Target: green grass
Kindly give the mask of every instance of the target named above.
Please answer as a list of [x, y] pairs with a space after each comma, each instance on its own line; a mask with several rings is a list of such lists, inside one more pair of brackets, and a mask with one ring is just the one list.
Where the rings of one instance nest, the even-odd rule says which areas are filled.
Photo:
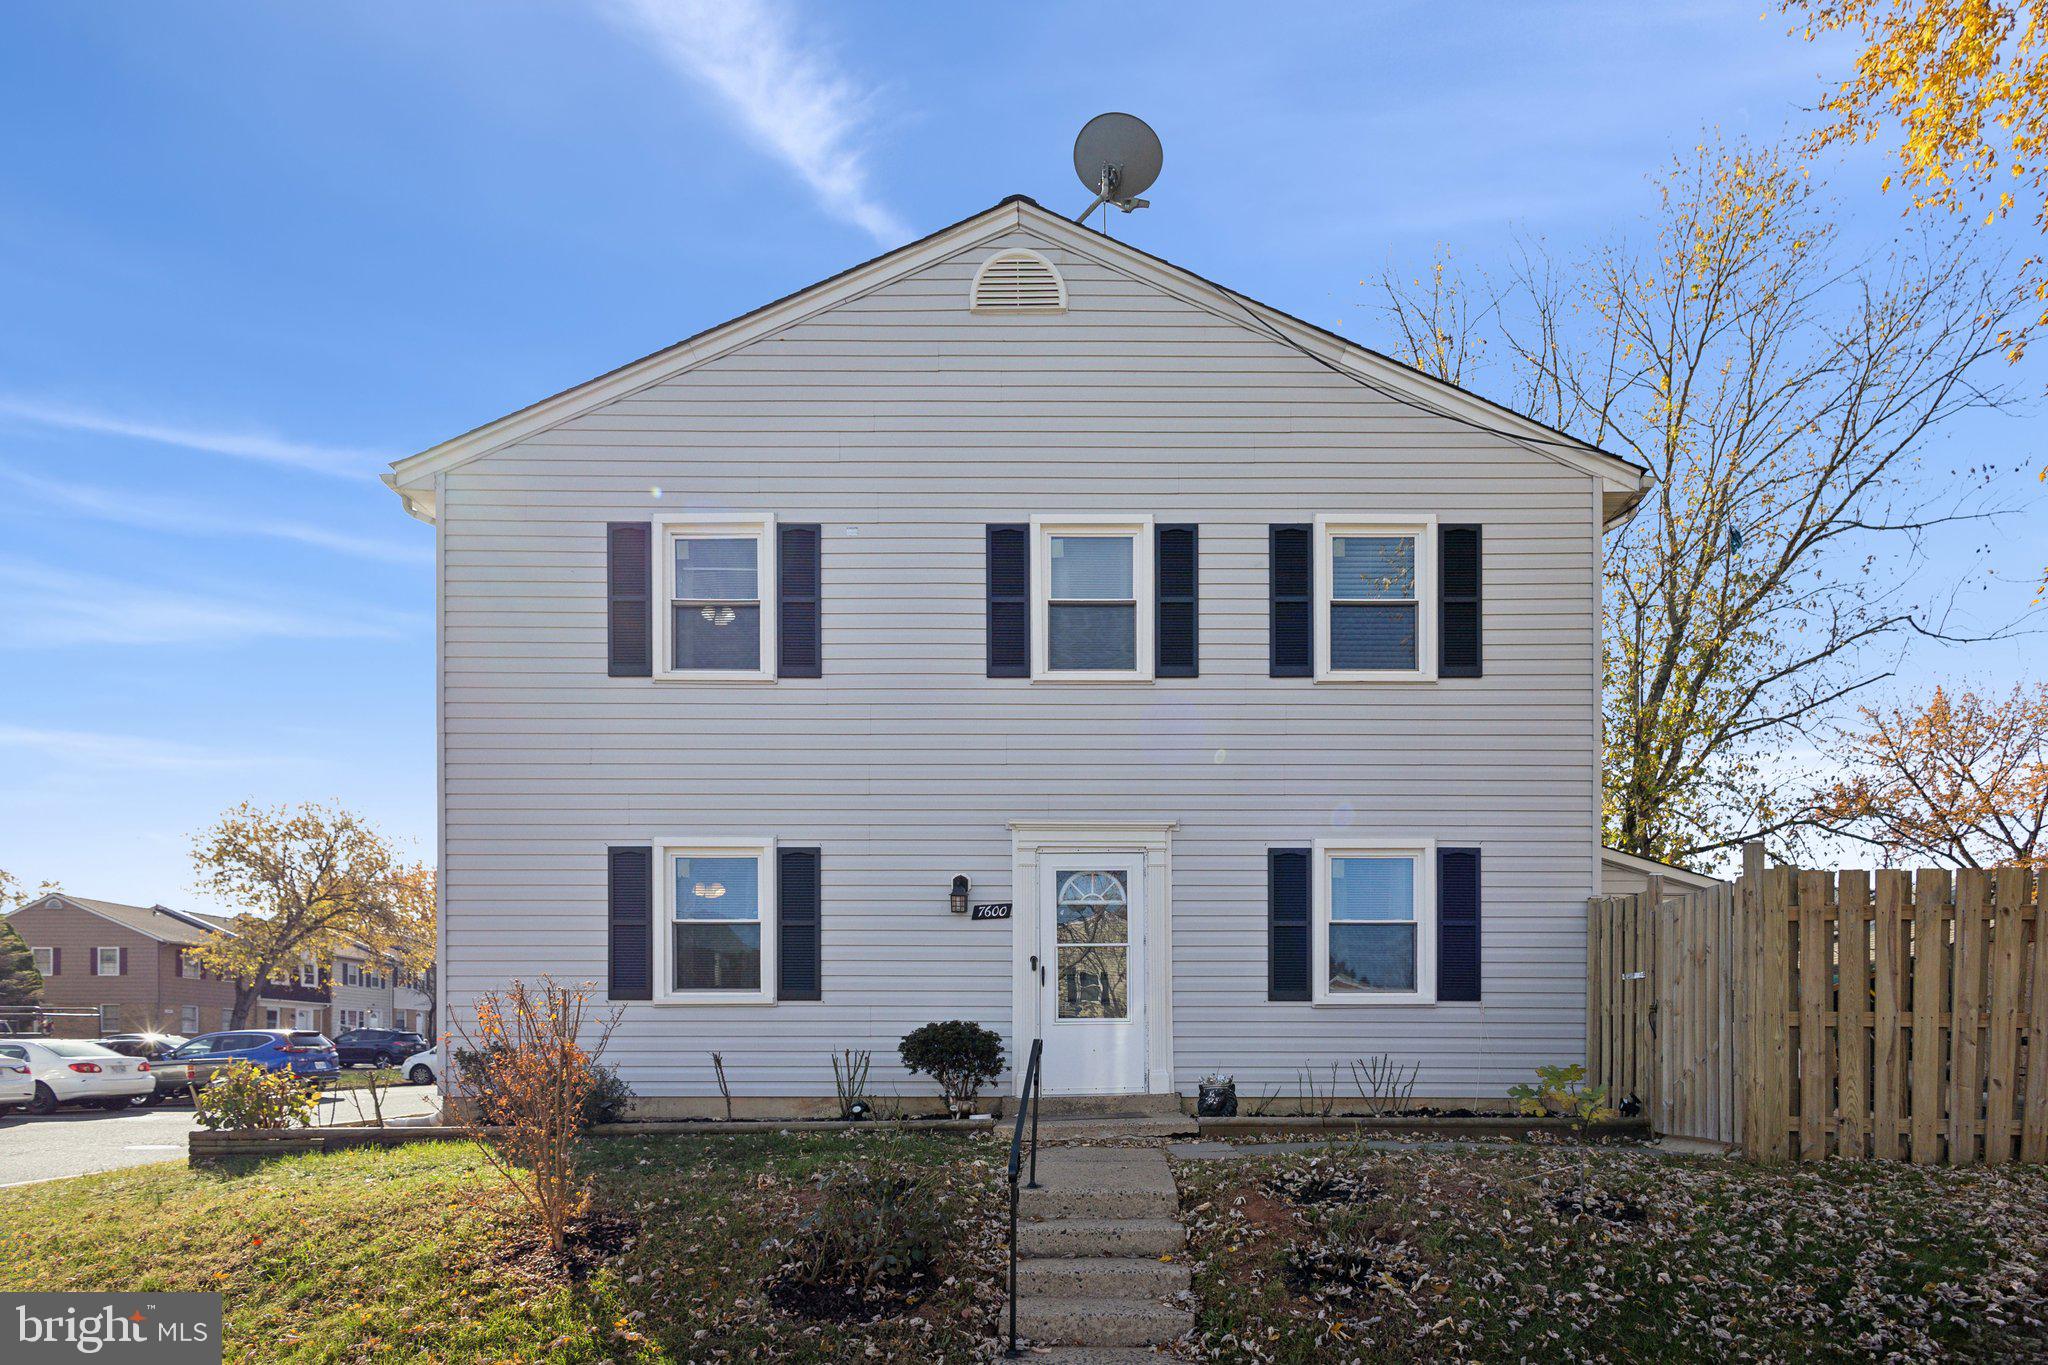
[[[1253, 1361], [1508, 1359], [1719, 1361], [1731, 1359], [2048, 1359], [2048, 1172], [2015, 1168], [1962, 1171], [1843, 1162], [1776, 1168], [1637, 1152], [1514, 1147], [1495, 1152], [1379, 1152], [1342, 1146], [1325, 1155], [1177, 1164], [1193, 1239], [1199, 1329], [1212, 1359]], [[1288, 1173], [1364, 1181], [1363, 1198], [1326, 1202], [1267, 1183]], [[1290, 1274], [1290, 1256], [1321, 1251], [1321, 1272]]]
[[[524, 1230], [512, 1195], [470, 1145], [443, 1143], [280, 1158], [204, 1171], [159, 1164], [14, 1190], [0, 1207], [0, 1290], [213, 1290], [224, 1294], [226, 1358], [232, 1361], [701, 1360], [713, 1344], [740, 1358], [788, 1360], [968, 1360], [994, 1331], [999, 1300], [996, 1148], [987, 1138], [880, 1134], [608, 1139], [592, 1143], [589, 1164], [601, 1208], [637, 1218], [642, 1230], [633, 1247], [575, 1286], [498, 1263], [492, 1253]], [[818, 1174], [852, 1157], [913, 1176], [954, 1215], [957, 1234], [941, 1265], [943, 1284], [909, 1316], [874, 1325], [792, 1320], [767, 1307], [761, 1290], [781, 1258], [769, 1241], [794, 1229]]]
[[326, 1091], [367, 1090], [373, 1082], [389, 1088], [402, 1090], [413, 1088], [400, 1071], [394, 1068], [371, 1068], [367, 1069], [344, 1069], [322, 1084]]

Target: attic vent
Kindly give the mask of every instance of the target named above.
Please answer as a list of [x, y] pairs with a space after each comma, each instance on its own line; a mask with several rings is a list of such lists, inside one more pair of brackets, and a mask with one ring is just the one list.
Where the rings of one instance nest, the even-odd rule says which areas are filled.
[[999, 252], [982, 264], [974, 280], [971, 307], [974, 312], [1000, 313], [1057, 313], [1065, 310], [1067, 299], [1063, 280], [1052, 264], [1036, 252], [1019, 249]]

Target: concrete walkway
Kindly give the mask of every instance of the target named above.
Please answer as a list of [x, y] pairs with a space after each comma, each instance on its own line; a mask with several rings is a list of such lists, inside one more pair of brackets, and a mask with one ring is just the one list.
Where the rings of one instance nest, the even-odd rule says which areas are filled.
[[1034, 1358], [1063, 1362], [1120, 1362], [1158, 1359], [1150, 1348], [1175, 1341], [1193, 1327], [1185, 1232], [1178, 1220], [1178, 1196], [1164, 1150], [1157, 1146], [1048, 1146], [1038, 1152], [1038, 1188], [1021, 1191], [1017, 1309], [1020, 1336], [1050, 1350]]

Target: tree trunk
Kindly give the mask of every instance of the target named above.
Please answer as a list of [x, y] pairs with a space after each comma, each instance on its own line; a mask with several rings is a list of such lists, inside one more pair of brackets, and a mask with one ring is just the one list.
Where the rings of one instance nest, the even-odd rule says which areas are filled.
[[235, 998], [232, 1011], [230, 1028], [238, 1029], [249, 1027], [250, 1017], [260, 996], [260, 985], [237, 982], [235, 986]]

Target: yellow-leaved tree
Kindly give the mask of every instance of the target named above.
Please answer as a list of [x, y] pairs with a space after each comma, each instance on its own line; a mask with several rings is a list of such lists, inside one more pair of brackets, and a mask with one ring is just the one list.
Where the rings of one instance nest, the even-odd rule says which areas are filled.
[[246, 1027], [267, 982], [286, 980], [307, 957], [325, 963], [336, 949], [361, 943], [388, 950], [407, 937], [403, 881], [412, 870], [399, 864], [388, 841], [363, 818], [349, 811], [314, 803], [261, 809], [243, 802], [193, 839], [196, 890], [216, 901], [241, 907], [228, 934], [214, 935], [190, 951], [208, 970], [235, 983], [232, 1027]]
[[1406, 288], [1382, 280], [1397, 357], [1441, 377], [1486, 386], [1537, 420], [1646, 466], [1656, 481], [1637, 512], [1605, 537], [1605, 840], [1624, 851], [1669, 862], [1713, 862], [1749, 838], [1794, 839], [1808, 826], [1811, 772], [1795, 759], [1857, 693], [1888, 676], [1911, 639], [1954, 635], [1947, 606], [1962, 579], [1927, 575], [1925, 551], [1998, 510], [1985, 500], [1990, 467], [1925, 467], [1934, 439], [1956, 415], [2004, 400], [1994, 377], [2024, 295], [2001, 260], [1979, 258], [1968, 226], [1912, 231], [1882, 256], [1851, 257], [1839, 244], [1834, 208], [1797, 157], [1771, 145], [1712, 141], [1676, 158], [1654, 181], [1658, 202], [1647, 229], [1563, 260], [1533, 242], [1494, 279], [1463, 280], [1438, 267]]

